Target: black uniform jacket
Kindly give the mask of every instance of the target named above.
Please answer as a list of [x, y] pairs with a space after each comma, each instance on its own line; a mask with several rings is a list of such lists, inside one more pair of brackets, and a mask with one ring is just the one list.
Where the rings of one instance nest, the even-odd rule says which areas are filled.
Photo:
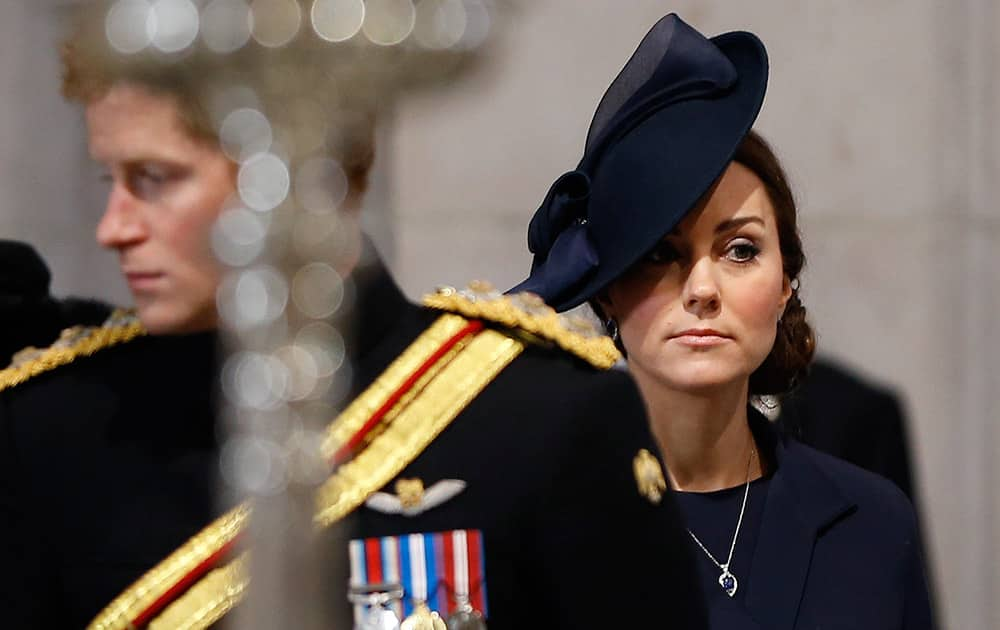
[[[652, 622], [678, 628], [705, 628], [704, 614], [684, 530], [670, 494], [657, 506], [639, 493], [631, 464], [639, 449], [655, 450], [638, 394], [627, 374], [598, 371], [562, 351], [533, 344], [507, 367], [399, 477], [419, 479], [429, 486], [444, 478], [465, 481], [466, 489], [447, 502], [415, 516], [390, 515], [362, 506], [343, 524], [358, 538], [475, 528], [483, 531], [490, 630], [509, 628], [635, 628]], [[14, 627], [81, 627], [128, 585], [226, 508], [215, 503], [217, 445], [212, 414], [213, 335], [178, 338], [143, 338], [37, 377], [0, 395], [0, 567], [0, 606]], [[355, 385], [361, 390], [440, 314], [409, 304], [379, 266], [361, 283], [356, 304]], [[329, 587], [330, 598], [345, 598], [348, 585], [344, 582]]]
[[20, 242], [0, 239], [0, 368], [8, 366], [14, 353], [28, 346], [45, 347], [52, 343], [64, 328], [74, 325], [98, 325], [110, 314], [110, 308], [100, 302], [76, 298], [56, 299], [49, 294], [50, 274], [45, 262], [30, 245]]
[[746, 608], [712, 609], [712, 628], [784, 630], [821, 628], [825, 630], [923, 630], [933, 627], [914, 513], [910, 502], [894, 483], [787, 438], [756, 412], [751, 412], [751, 423], [762, 452], [770, 452], [776, 467], [771, 479], [750, 576], [745, 580]]

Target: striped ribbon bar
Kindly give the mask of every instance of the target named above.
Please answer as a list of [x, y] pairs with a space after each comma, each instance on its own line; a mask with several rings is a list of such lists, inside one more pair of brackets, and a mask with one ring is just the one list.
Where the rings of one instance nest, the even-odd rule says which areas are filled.
[[[410, 615], [418, 602], [424, 601], [430, 609], [445, 617], [456, 610], [460, 601], [467, 601], [484, 616], [488, 617], [483, 543], [481, 530], [454, 530], [449, 532], [421, 533], [350, 541], [351, 586], [356, 588], [375, 584], [392, 583], [401, 585], [404, 593], [402, 601], [393, 603], [392, 608], [400, 619]], [[365, 612], [364, 605], [355, 605], [355, 619], [359, 624]]]

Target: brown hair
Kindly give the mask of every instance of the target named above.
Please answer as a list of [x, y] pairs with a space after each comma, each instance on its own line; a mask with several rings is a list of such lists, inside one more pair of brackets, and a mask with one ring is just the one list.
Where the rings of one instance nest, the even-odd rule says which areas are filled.
[[[360, 66], [348, 53], [318, 57], [316, 51], [328, 52], [312, 40], [274, 50], [251, 44], [227, 55], [215, 53], [196, 43], [182, 54], [167, 54], [148, 49], [135, 53], [119, 53], [109, 42], [104, 31], [104, 18], [111, 4], [110, 0], [102, 0], [74, 10], [71, 29], [61, 48], [62, 92], [65, 98], [87, 105], [99, 100], [116, 85], [133, 85], [173, 101], [180, 119], [192, 137], [217, 144], [220, 115], [217, 98], [226, 84], [251, 88], [272, 121], [294, 128], [296, 99], [303, 95], [322, 112], [329, 131], [325, 139], [326, 152], [340, 162], [348, 179], [352, 196], [364, 193], [374, 156], [375, 101], [373, 95], [362, 89], [334, 89], [344, 84], [359, 86], [358, 76], [344, 77], [343, 67]], [[315, 133], [309, 129], [302, 129], [302, 133]]]
[[815, 351], [815, 335], [807, 320], [807, 314], [799, 296], [799, 276], [805, 264], [805, 256], [797, 224], [797, 207], [783, 168], [769, 144], [756, 131], [750, 131], [736, 152], [734, 160], [748, 168], [762, 180], [774, 209], [784, 273], [792, 285], [792, 292], [778, 326], [774, 345], [765, 360], [750, 376], [749, 389], [751, 395], [770, 395], [787, 393], [807, 371]]

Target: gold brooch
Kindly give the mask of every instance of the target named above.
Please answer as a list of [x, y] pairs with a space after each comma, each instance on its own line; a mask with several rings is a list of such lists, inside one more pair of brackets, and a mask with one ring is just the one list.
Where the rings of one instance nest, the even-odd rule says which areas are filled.
[[648, 499], [652, 504], [657, 505], [661, 502], [667, 487], [662, 468], [657, 458], [648, 449], [641, 449], [633, 460], [633, 469], [640, 494]]
[[400, 514], [411, 517], [421, 514], [450, 500], [462, 492], [466, 486], [465, 481], [450, 479], [441, 480], [426, 488], [422, 480], [418, 478], [405, 479], [401, 477], [394, 485], [395, 494], [383, 492], [375, 492], [366, 500], [365, 505], [369, 508], [387, 514]]
[[425, 490], [423, 482], [419, 479], [399, 479], [395, 485], [395, 491], [403, 509], [413, 509], [418, 507], [422, 504]]

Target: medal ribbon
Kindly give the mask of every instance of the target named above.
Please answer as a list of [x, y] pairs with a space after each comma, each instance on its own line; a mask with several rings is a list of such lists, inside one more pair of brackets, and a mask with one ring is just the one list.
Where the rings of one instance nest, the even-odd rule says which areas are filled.
[[[354, 587], [393, 582], [402, 586], [404, 593], [403, 601], [393, 606], [394, 611], [402, 618], [412, 614], [417, 603], [425, 602], [430, 609], [444, 616], [456, 611], [460, 601], [466, 600], [486, 617], [487, 613], [486, 585], [482, 536], [480, 530], [455, 530], [438, 533], [420, 533], [350, 541], [351, 576], [350, 583]], [[360, 623], [366, 613], [364, 606], [355, 606], [355, 620]]]

